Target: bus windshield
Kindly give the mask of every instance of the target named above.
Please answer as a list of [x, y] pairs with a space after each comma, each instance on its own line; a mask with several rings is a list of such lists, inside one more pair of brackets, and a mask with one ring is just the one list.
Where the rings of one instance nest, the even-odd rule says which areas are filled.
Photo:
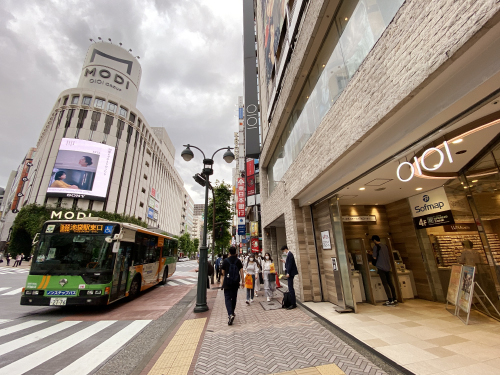
[[31, 269], [31, 274], [76, 274], [92, 272], [93, 273], [111, 270], [113, 257], [112, 250], [112, 244], [105, 241], [104, 239], [110, 235], [98, 234], [55, 233], [53, 234], [42, 234], [38, 248], [34, 256]]

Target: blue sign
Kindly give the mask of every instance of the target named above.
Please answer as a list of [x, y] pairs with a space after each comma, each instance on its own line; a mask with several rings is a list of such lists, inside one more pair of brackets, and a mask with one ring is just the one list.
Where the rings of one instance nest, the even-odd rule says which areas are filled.
[[148, 206], [147, 216], [148, 218], [153, 219], [154, 219], [154, 212], [153, 208], [149, 207]]
[[246, 225], [238, 225], [238, 235], [245, 235], [246, 233]]
[[76, 295], [76, 291], [48, 291], [47, 290], [46, 295], [51, 296], [74, 296]]
[[104, 229], [104, 234], [111, 234], [113, 230], [113, 226], [109, 225], [110, 226], [105, 226]]
[[239, 110], [239, 119], [243, 119], [243, 108], [240, 107]]

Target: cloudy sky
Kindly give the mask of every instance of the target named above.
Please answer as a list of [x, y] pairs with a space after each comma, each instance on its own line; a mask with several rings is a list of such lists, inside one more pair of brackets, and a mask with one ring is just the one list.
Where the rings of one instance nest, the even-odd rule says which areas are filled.
[[[0, 106], [2, 115], [0, 122], [0, 186], [5, 187], [10, 171], [17, 168], [29, 148], [35, 146], [41, 129], [60, 92], [69, 88], [76, 87], [85, 55], [90, 43], [89, 38], [111, 38], [114, 43], [122, 42], [123, 46], [140, 56], [142, 78], [137, 106], [151, 126], [165, 126], [176, 148], [176, 167], [195, 203], [203, 203], [203, 188], [195, 183], [191, 176], [201, 171], [201, 156], [195, 153], [195, 159], [187, 163], [180, 158], [183, 144], [190, 143], [199, 146], [207, 153], [234, 143], [234, 133], [237, 129], [237, 98], [243, 91], [242, 74], [243, 70], [242, 37], [242, 2], [238, 0], [108, 0], [104, 1], [56, 0], [33, 1], [1, 0], [0, 5], [0, 43], [2, 54], [0, 61]], [[224, 163], [221, 153], [216, 156], [214, 179], [231, 181], [231, 165]]]

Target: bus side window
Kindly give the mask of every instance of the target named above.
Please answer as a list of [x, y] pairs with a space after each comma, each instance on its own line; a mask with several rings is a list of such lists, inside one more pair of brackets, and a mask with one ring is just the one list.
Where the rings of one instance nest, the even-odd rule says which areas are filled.
[[178, 250], [177, 246], [178, 244], [176, 240], [173, 240], [172, 243], [172, 248], [171, 253], [172, 251], [172, 256], [173, 256], [177, 257], [178, 255]]
[[148, 246], [147, 250], [145, 263], [152, 263], [156, 261], [156, 255], [157, 241], [158, 237], [149, 235], [148, 238]]
[[164, 247], [165, 257], [171, 257], [171, 246], [172, 240], [167, 239], [166, 238]]

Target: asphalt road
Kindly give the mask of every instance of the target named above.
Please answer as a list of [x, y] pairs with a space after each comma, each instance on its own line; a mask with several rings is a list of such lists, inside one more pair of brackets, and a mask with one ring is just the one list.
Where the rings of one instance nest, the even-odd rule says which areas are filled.
[[[144, 292], [134, 301], [122, 300], [105, 307], [41, 307], [20, 305], [21, 291], [25, 284], [28, 273], [28, 268], [0, 267], [0, 375], [31, 374], [59, 374], [84, 375], [98, 372], [106, 365], [106, 373], [114, 373], [114, 367], [119, 374], [131, 373], [141, 362], [145, 356], [157, 346], [169, 328], [188, 306], [196, 290], [197, 274], [194, 270], [198, 267], [197, 261], [177, 262], [177, 270], [164, 287], [159, 285]], [[117, 361], [123, 351], [128, 352], [132, 346], [134, 355], [127, 354], [126, 360]]]

